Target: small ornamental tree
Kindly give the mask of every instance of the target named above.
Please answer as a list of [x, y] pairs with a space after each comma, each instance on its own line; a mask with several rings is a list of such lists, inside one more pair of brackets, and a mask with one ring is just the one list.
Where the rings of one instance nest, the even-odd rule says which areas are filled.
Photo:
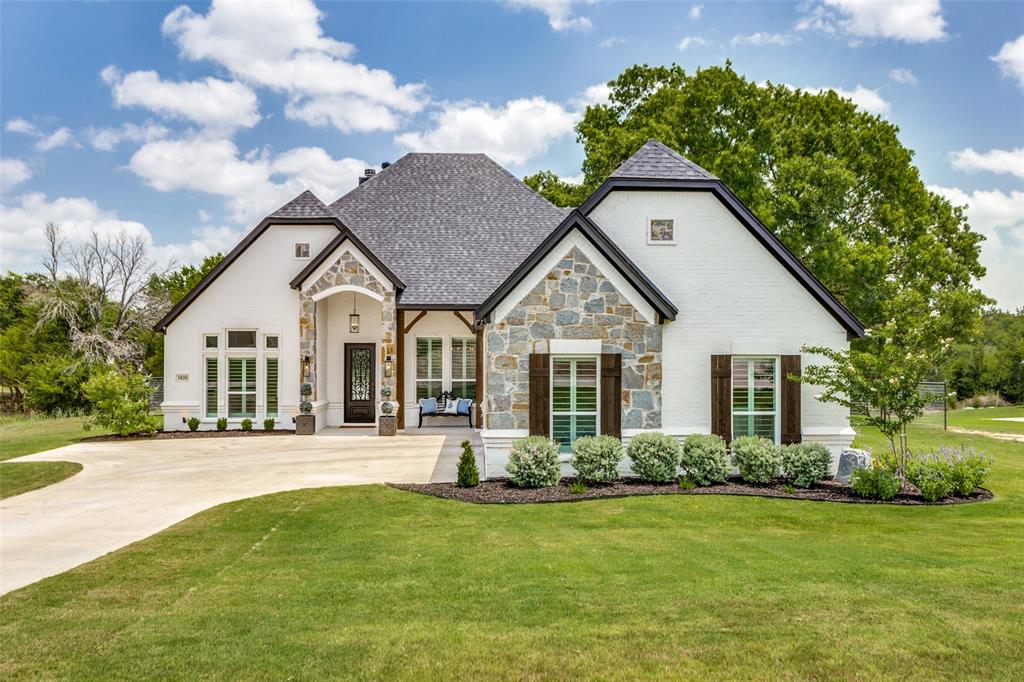
[[152, 389], [143, 374], [129, 370], [123, 371], [113, 368], [109, 368], [94, 375], [84, 384], [83, 391], [86, 397], [93, 405], [93, 414], [85, 423], [86, 428], [98, 427], [109, 430], [121, 435], [153, 431], [153, 426], [148, 414]]
[[456, 486], [464, 488], [469, 487], [476, 487], [479, 483], [479, 472], [471, 442], [468, 439], [461, 442], [462, 451], [457, 468], [457, 477]]

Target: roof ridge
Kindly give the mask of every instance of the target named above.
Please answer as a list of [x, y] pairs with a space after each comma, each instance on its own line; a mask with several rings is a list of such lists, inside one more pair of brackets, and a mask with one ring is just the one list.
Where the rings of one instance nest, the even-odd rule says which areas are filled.
[[291, 200], [270, 213], [267, 217], [331, 217], [331, 213], [326, 205], [311, 190], [305, 189]]
[[657, 179], [704, 179], [709, 180], [718, 179], [714, 175], [656, 138], [651, 138], [617, 168], [609, 177], [627, 177]]

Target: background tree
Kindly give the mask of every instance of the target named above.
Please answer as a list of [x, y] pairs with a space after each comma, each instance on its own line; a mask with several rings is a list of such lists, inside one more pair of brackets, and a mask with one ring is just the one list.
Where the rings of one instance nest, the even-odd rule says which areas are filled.
[[899, 142], [897, 126], [860, 110], [832, 92], [810, 93], [779, 85], [754, 83], [738, 75], [729, 64], [686, 73], [680, 66], [632, 66], [611, 82], [610, 103], [589, 107], [576, 130], [586, 152], [582, 185], [571, 186], [547, 171], [525, 178], [528, 183], [558, 205], [577, 205], [647, 140], [654, 137], [716, 174], [868, 327], [878, 327], [912, 310], [939, 313], [928, 334], [966, 339], [973, 329], [980, 306], [988, 300], [973, 284], [985, 273], [978, 260], [981, 236], [971, 231], [962, 210], [927, 190], [912, 162], [913, 154]]
[[941, 373], [949, 382], [950, 387], [961, 400], [984, 394], [997, 394], [1005, 400], [1015, 403], [1024, 402], [1024, 307], [1012, 313], [993, 309], [982, 312], [980, 330], [976, 340], [969, 343], [959, 343], [954, 346], [950, 357], [943, 367]]

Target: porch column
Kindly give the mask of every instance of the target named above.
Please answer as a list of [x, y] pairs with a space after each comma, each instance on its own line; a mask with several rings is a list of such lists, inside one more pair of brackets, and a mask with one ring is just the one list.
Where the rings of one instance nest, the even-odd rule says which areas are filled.
[[[317, 355], [316, 340], [317, 336], [316, 323], [316, 309], [317, 305], [308, 291], [300, 292], [299, 337], [299, 383], [311, 383], [314, 393], [308, 399], [312, 401], [317, 399], [316, 392], [316, 365]], [[305, 399], [301, 396], [294, 396], [300, 401]], [[307, 365], [304, 361], [306, 357], [310, 358]]]
[[[392, 359], [393, 363], [397, 361], [397, 354], [395, 344], [399, 334], [397, 327], [397, 314], [395, 302], [395, 293], [387, 290], [384, 294], [381, 309], [381, 368], [389, 355]], [[397, 371], [393, 371], [390, 377], [382, 376], [382, 385], [390, 387], [393, 399], [397, 399], [398, 393]], [[401, 420], [402, 410], [400, 404], [398, 420]], [[399, 427], [401, 427], [401, 421], [399, 421]]]
[[405, 380], [404, 376], [405, 372], [405, 335], [404, 330], [405, 326], [404, 322], [405, 314], [404, 310], [400, 309], [396, 311], [396, 340], [395, 371], [397, 386], [395, 392], [395, 399], [399, 405], [397, 416], [397, 428], [400, 430], [405, 428], [404, 410], [405, 408], [404, 400]]
[[475, 375], [477, 396], [476, 397], [476, 416], [475, 423], [478, 428], [483, 429], [483, 411], [482, 407], [484, 399], [485, 391], [484, 348], [484, 340], [483, 323], [477, 325], [476, 332], [476, 342]]

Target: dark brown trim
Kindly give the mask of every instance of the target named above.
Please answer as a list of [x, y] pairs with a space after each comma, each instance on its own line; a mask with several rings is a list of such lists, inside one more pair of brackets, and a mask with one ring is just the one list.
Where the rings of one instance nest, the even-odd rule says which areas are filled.
[[654, 309], [656, 314], [667, 320], [673, 320], [678, 312], [674, 305], [612, 241], [599, 227], [577, 210], [573, 210], [553, 232], [549, 234], [525, 261], [473, 312], [477, 322], [485, 321], [501, 301], [509, 295], [512, 291], [571, 230], [578, 229], [588, 240], [641, 295]]
[[476, 329], [473, 324], [462, 315], [461, 312], [456, 310], [457, 311], [453, 311], [454, 316], [458, 318], [468, 328], [470, 332], [476, 332]]
[[476, 372], [475, 376], [476, 384], [476, 404], [477, 422], [478, 428], [483, 428], [483, 413], [482, 406], [484, 398], [485, 380], [484, 357], [484, 351], [483, 347], [484, 341], [483, 328], [481, 327], [476, 329]]
[[790, 375], [801, 376], [801, 355], [782, 355], [780, 359], [780, 369], [781, 381], [779, 402], [781, 410], [780, 419], [781, 427], [780, 442], [784, 444], [799, 443], [802, 439], [801, 414], [801, 382], [788, 379]]
[[602, 353], [600, 361], [600, 434], [621, 438], [622, 393], [621, 384], [621, 378], [622, 356], [617, 353]]
[[[427, 314], [427, 311], [423, 310], [402, 330], [403, 335], [408, 333], [415, 325], [415, 324]], [[404, 319], [405, 310], [400, 308], [398, 311], [401, 315], [400, 319]], [[401, 329], [401, 324], [399, 324], [399, 328]]]
[[405, 429], [405, 421], [404, 417], [405, 407], [404, 402], [405, 380], [404, 376], [405, 368], [405, 335], [404, 324], [405, 310], [396, 310], [396, 348], [395, 365], [396, 383], [395, 398], [398, 403], [397, 418], [397, 429]]
[[298, 289], [307, 278], [331, 256], [336, 249], [343, 245], [345, 241], [351, 241], [356, 247], [374, 266], [378, 268], [393, 285], [396, 291], [401, 291], [406, 285], [370, 250], [355, 235], [351, 230], [338, 220], [340, 232], [335, 238], [330, 241], [290, 283], [291, 288]]
[[721, 180], [678, 180], [631, 178], [609, 178], [581, 204], [579, 211], [586, 215], [590, 214], [608, 194], [614, 191], [711, 191], [725, 206], [752, 234], [761, 243], [847, 331], [849, 339], [864, 337], [865, 331], [863, 323], [838, 300], [835, 296], [742, 202]]
[[711, 362], [710, 383], [711, 419], [710, 432], [721, 437], [727, 442], [731, 441], [731, 380], [732, 359], [730, 355], [713, 355], [709, 357]]
[[550, 355], [546, 354], [530, 353], [529, 358], [528, 385], [529, 411], [528, 426], [530, 435], [550, 436]]

